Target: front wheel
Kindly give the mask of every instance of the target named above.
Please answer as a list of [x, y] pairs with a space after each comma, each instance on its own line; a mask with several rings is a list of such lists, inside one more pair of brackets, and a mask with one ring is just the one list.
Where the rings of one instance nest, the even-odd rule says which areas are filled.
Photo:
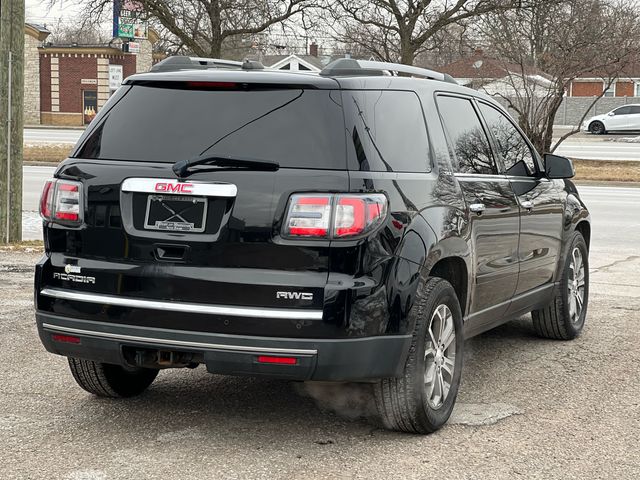
[[462, 314], [456, 294], [450, 283], [440, 278], [430, 278], [419, 292], [409, 318], [415, 325], [413, 338], [402, 376], [398, 378], [387, 378], [374, 385], [377, 410], [384, 425], [388, 429], [414, 433], [430, 433], [435, 431], [446, 423], [453, 409], [460, 383], [463, 358]]
[[588, 305], [589, 289], [588, 252], [586, 243], [581, 233], [576, 231], [570, 240], [558, 286], [551, 302], [546, 307], [532, 312], [533, 325], [538, 335], [545, 338], [565, 340], [569, 340], [578, 336], [584, 327]]
[[589, 131], [593, 134], [600, 135], [605, 133], [606, 132], [605, 127], [603, 123], [599, 121], [595, 121], [591, 123], [589, 127]]
[[89, 360], [68, 357], [69, 366], [74, 378], [80, 387], [96, 396], [113, 398], [128, 397], [139, 395], [149, 387], [158, 374], [158, 369], [140, 368], [126, 368], [122, 366], [100, 363]]

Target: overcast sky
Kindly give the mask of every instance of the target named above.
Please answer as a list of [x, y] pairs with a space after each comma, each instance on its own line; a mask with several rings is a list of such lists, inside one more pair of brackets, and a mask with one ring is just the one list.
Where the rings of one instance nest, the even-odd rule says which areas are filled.
[[72, 21], [78, 10], [77, 6], [69, 0], [65, 1], [56, 0], [55, 6], [51, 7], [49, 0], [25, 0], [26, 16], [26, 21], [40, 24], [55, 25], [59, 22], [66, 23]]

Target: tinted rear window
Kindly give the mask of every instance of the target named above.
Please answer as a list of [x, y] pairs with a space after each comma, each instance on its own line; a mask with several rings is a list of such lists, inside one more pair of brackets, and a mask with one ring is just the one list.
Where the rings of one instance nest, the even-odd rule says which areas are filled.
[[385, 90], [383, 91], [343, 91], [343, 99], [348, 140], [349, 163], [352, 169], [372, 171], [415, 172], [426, 172], [430, 170], [430, 155], [427, 131], [420, 101], [414, 92]]
[[203, 153], [215, 155], [277, 161], [280, 166], [321, 169], [346, 169], [344, 123], [339, 91], [298, 89], [231, 91], [217, 90], [192, 90], [139, 85], [133, 87], [104, 118], [103, 122], [91, 133], [77, 155], [82, 158], [160, 162], [174, 162], [195, 157]]

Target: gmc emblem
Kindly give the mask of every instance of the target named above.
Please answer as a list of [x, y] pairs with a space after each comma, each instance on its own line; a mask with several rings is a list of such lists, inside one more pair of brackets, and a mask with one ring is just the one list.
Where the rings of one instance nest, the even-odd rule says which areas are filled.
[[309, 301], [313, 300], [313, 293], [297, 292], [283, 291], [279, 291], [275, 293], [277, 299], [298, 300], [305, 300]]
[[187, 183], [170, 183], [160, 182], [155, 184], [155, 191], [159, 192], [176, 193], [183, 193], [188, 194], [193, 193], [193, 184]]

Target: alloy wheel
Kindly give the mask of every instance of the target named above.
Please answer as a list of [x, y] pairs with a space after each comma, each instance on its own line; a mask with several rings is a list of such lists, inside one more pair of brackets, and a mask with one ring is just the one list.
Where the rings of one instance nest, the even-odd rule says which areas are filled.
[[425, 352], [425, 367], [424, 382], [426, 390], [426, 398], [430, 407], [434, 409], [440, 408], [446, 400], [452, 385], [454, 373], [456, 349], [454, 320], [451, 311], [447, 305], [441, 304], [434, 311], [428, 324]]
[[584, 304], [585, 290], [586, 283], [585, 278], [585, 268], [582, 253], [579, 248], [575, 247], [572, 252], [569, 269], [568, 288], [568, 292], [569, 310], [570, 318], [573, 323], [579, 323]]

